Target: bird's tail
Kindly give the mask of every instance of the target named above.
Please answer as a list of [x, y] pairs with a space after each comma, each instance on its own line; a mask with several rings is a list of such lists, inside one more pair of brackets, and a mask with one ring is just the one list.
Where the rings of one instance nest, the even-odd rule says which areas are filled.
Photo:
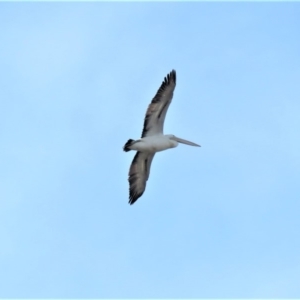
[[135, 142], [133, 139], [129, 139], [126, 143], [123, 148], [124, 151], [127, 152], [131, 150], [129, 147]]

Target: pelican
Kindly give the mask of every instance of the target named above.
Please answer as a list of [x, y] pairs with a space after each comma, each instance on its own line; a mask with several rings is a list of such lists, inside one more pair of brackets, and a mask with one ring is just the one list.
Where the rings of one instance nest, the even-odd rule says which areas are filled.
[[148, 107], [144, 121], [144, 125], [141, 138], [137, 140], [129, 139], [122, 149], [126, 152], [133, 150], [138, 151], [135, 155], [129, 170], [129, 175], [128, 179], [129, 183], [129, 204], [132, 205], [141, 197], [145, 190], [147, 181], [149, 177], [151, 163], [156, 152], [163, 151], [172, 148], [177, 147], [179, 142], [187, 145], [200, 147], [200, 145], [194, 143], [177, 137], [171, 134], [165, 135], [163, 133], [164, 120], [169, 106], [172, 100], [174, 91], [176, 84], [176, 71], [172, 70], [165, 78], [152, 101]]

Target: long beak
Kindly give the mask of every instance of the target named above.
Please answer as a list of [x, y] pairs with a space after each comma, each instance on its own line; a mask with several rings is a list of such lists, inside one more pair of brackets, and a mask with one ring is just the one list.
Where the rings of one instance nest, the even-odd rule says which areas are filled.
[[176, 137], [173, 137], [172, 139], [180, 143], [186, 144], [187, 145], [201, 147], [201, 146], [195, 143]]

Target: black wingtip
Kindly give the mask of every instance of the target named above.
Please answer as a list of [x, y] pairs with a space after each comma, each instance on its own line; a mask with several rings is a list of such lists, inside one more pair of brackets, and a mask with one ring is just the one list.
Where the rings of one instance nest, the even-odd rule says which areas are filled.
[[165, 78], [164, 76], [164, 80], [161, 85], [160, 90], [163, 89], [172, 82], [176, 85], [176, 71], [173, 69]]
[[131, 205], [133, 205], [137, 200], [137, 198], [135, 198], [131, 196], [130, 195], [128, 203]]
[[141, 197], [143, 193], [136, 195], [130, 195], [128, 203], [131, 205], [132, 205]]
[[166, 76], [168, 77], [164, 79], [168, 81], [167, 82], [173, 81], [176, 85], [176, 72], [174, 69]]

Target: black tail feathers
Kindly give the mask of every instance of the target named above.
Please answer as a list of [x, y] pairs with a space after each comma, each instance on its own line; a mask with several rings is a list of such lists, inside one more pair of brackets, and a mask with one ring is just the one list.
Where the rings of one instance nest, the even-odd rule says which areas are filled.
[[133, 144], [134, 140], [130, 139], [126, 142], [126, 143], [123, 148], [124, 151], [127, 152], [131, 150], [129, 147]]

